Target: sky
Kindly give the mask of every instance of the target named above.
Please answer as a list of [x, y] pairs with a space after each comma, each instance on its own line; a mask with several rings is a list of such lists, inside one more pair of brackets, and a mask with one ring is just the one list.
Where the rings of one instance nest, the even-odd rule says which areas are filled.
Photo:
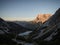
[[38, 14], [44, 14], [49, 13], [50, 14], [54, 14], [59, 7], [60, 9], [60, 0], [0, 0], [0, 17], [6, 20], [31, 20], [35, 18]]

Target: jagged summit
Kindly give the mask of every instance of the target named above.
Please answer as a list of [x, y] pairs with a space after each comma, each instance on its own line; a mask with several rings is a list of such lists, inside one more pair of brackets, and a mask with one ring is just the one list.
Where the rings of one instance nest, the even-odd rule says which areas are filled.
[[38, 14], [35, 20], [33, 21], [38, 22], [42, 22], [43, 23], [49, 19], [52, 15], [50, 14]]

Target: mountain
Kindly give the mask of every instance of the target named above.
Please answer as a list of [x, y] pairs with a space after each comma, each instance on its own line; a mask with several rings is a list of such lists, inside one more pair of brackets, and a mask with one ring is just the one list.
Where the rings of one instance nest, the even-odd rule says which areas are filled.
[[1, 18], [0, 19], [0, 35], [3, 31], [4, 32], [8, 33], [9, 29], [9, 27], [8, 23]]
[[[52, 36], [55, 35], [60, 35], [59, 31], [60, 33], [60, 19], [59, 21], [60, 17], [60, 7], [53, 16], [46, 22], [45, 21], [45, 25], [48, 24], [48, 29], [53, 30], [52, 34], [53, 33], [54, 34], [51, 36], [52, 40], [53, 40], [53, 38]], [[55, 38], [57, 36], [54, 37]], [[56, 33], [54, 33], [54, 32], [55, 32]], [[59, 38], [59, 37], [58, 36], [58, 38]]]
[[[10, 44], [13, 44], [14, 43], [15, 45], [18, 44], [18, 45], [26, 45], [26, 44], [28, 45], [31, 44], [31, 45], [60, 45], [60, 8], [55, 12], [56, 13], [51, 16], [51, 15], [50, 16], [45, 16], [49, 14], [42, 14], [42, 16], [40, 15], [37, 16], [36, 20], [30, 22], [32, 22], [26, 23], [26, 25], [23, 25], [23, 24], [25, 24], [25, 22], [21, 23], [18, 24], [18, 23], [15, 22], [11, 22], [11, 21], [5, 21], [5, 20], [3, 20], [2, 18], [0, 18], [0, 44], [2, 41], [3, 43], [8, 43], [8, 45]], [[33, 31], [31, 30], [33, 28], [35, 29]], [[14, 36], [14, 38], [11, 37]], [[26, 27], [23, 27], [26, 26]], [[22, 24], [20, 25], [20, 24]], [[30, 27], [28, 28], [28, 27]], [[33, 43], [35, 43], [33, 44]], [[34, 22], [35, 21], [35, 22]], [[23, 26], [22, 25], [23, 25]], [[26, 28], [27, 27], [27, 28]], [[30, 29], [29, 28], [30, 28]]]
[[[9, 33], [10, 27], [6, 21], [1, 18], [0, 17], [0, 45], [1, 45], [1, 43], [6, 43], [11, 40], [10, 39], [9, 37], [8, 35]], [[9, 39], [8, 41], [8, 39], [8, 37]]]
[[[17, 40], [14, 38], [17, 38], [18, 34], [28, 31], [32, 31], [31, 30], [24, 27], [15, 23], [10, 21], [6, 21], [1, 18], [0, 19], [0, 45], [1, 43], [4, 44], [2, 45], [9, 44], [7, 45], [14, 44], [18, 43], [13, 40], [13, 39]], [[21, 37], [20, 37], [21, 39], [23, 38]]]
[[10, 30], [11, 32], [20, 33], [27, 31], [31, 31], [31, 30], [22, 26], [18, 24], [13, 22], [7, 21], [8, 25], [10, 26]]
[[29, 29], [33, 30], [32, 31], [36, 29], [38, 27], [42, 25], [42, 23], [40, 22], [36, 23], [32, 21], [26, 22], [28, 21], [14, 21], [14, 23], [18, 23], [17, 24]]
[[33, 21], [37, 23], [38, 22], [42, 22], [43, 23], [49, 19], [52, 15], [50, 14], [38, 14], [35, 20]]
[[0, 29], [4, 30], [2, 31], [6, 30], [7, 31], [8, 30], [12, 32], [16, 32], [14, 31], [22, 33], [23, 32], [31, 30], [29, 29], [24, 27], [16, 23], [10, 21], [6, 21], [1, 18], [0, 19]]
[[13, 21], [16, 23], [24, 27], [29, 29], [34, 30], [40, 26], [52, 16], [51, 14], [40, 14], [36, 17], [37, 18], [33, 20], [28, 22], [29, 21]]
[[[44, 24], [32, 33], [29, 35], [29, 39], [31, 40], [38, 41], [40, 44], [40, 40], [50, 41], [49, 42], [50, 45], [51, 41], [53, 45], [55, 41], [56, 45], [57, 45], [58, 42], [60, 44], [59, 42], [60, 38], [60, 32], [59, 34], [60, 30], [60, 19], [59, 21], [60, 17], [60, 7], [55, 13], [55, 14], [50, 17]], [[54, 41], [53, 42], [53, 40], [54, 40]], [[56, 42], [56, 40], [57, 40], [57, 41]]]

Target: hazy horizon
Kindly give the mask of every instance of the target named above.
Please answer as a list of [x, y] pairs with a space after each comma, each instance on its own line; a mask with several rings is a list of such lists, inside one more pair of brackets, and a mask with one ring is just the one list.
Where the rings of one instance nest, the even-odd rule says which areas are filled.
[[0, 17], [6, 20], [29, 20], [27, 21], [32, 20], [37, 16], [37, 15], [41, 13], [44, 14], [49, 13], [50, 14], [54, 14], [57, 9], [60, 8], [60, 0], [0, 0]]

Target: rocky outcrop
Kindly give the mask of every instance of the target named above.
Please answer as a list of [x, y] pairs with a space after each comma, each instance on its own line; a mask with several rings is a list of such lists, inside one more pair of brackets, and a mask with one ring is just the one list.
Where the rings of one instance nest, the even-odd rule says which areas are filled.
[[45, 23], [43, 22], [47, 21], [52, 15], [50, 14], [38, 14], [35, 20], [33, 21], [38, 23], [39, 22]]

